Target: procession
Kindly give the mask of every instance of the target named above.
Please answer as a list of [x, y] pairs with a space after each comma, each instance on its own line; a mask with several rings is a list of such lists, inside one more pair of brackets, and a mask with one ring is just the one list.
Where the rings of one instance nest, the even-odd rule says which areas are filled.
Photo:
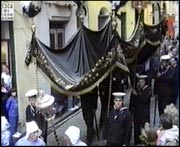
[[179, 1], [60, 1], [1, 1], [1, 31], [1, 91], [2, 95], [1, 112], [1, 146], [58, 146], [179, 146]]

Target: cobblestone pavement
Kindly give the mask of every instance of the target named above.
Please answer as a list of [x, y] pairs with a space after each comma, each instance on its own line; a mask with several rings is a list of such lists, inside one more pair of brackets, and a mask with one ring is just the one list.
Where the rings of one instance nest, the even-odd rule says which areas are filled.
[[[81, 109], [80, 109], [75, 116], [70, 119], [58, 128], [56, 129], [57, 137], [59, 140], [61, 146], [62, 144], [62, 138], [66, 129], [71, 125], [74, 125], [80, 128], [81, 132], [81, 140], [85, 142], [86, 142], [86, 126], [84, 121], [82, 115]], [[151, 105], [150, 109], [151, 115], [151, 125], [153, 125], [154, 115], [155, 102], [155, 98], [153, 96], [151, 99]], [[93, 146], [97, 145], [98, 146], [102, 146], [104, 145], [104, 141], [102, 139], [101, 131], [99, 131], [100, 140], [98, 142], [97, 137], [94, 137], [94, 139], [92, 145]], [[57, 144], [54, 133], [52, 133], [48, 135], [48, 141], [47, 145], [57, 145]], [[126, 91], [126, 95], [124, 101], [125, 106], [129, 106], [129, 100], [131, 88]], [[158, 128], [159, 122], [159, 115], [157, 110], [156, 112], [156, 116], [155, 127]], [[99, 104], [96, 114], [97, 116], [97, 120], [100, 120], [98, 119], [100, 115], [100, 111], [101, 105], [100, 107], [100, 102], [98, 102]], [[134, 141], [133, 132], [132, 130], [131, 145], [132, 146], [134, 145]]]

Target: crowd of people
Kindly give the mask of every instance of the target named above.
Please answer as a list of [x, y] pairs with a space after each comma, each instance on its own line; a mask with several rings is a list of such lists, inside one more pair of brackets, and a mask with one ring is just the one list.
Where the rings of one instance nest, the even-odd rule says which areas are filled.
[[[100, 85], [90, 92], [80, 96], [81, 98], [82, 115], [87, 127], [86, 139], [85, 143], [80, 140], [80, 129], [75, 126], [70, 126], [65, 132], [64, 140], [66, 145], [70, 145], [75, 146], [80, 145], [84, 146], [91, 145], [92, 141], [98, 130], [94, 128], [94, 119], [96, 119], [97, 100], [100, 96], [101, 104], [101, 112], [99, 126], [99, 130], [101, 129], [103, 133], [103, 139], [105, 140], [106, 146], [113, 146], [130, 145], [131, 137], [131, 133], [134, 132], [134, 145], [158, 145], [162, 146], [167, 145], [179, 145], [179, 113], [177, 108], [179, 101], [179, 41], [166, 38], [159, 47], [156, 53], [143, 64], [138, 66], [136, 69], [136, 80], [132, 86], [132, 90], [130, 96], [129, 107], [124, 106], [124, 90], [123, 82], [126, 77], [121, 71], [114, 71], [111, 76], [106, 78]], [[22, 134], [17, 141], [14, 140], [14, 136], [18, 131], [18, 100], [16, 90], [12, 86], [12, 78], [9, 72], [7, 65], [2, 65], [1, 81], [2, 103], [1, 128], [1, 145], [4, 146], [13, 145], [18, 146], [22, 145], [39, 146], [43, 146], [47, 145], [47, 121], [36, 106], [35, 104], [38, 92], [35, 88], [30, 90], [24, 95], [28, 98], [29, 103], [26, 108], [26, 132]], [[158, 103], [159, 119], [159, 128], [155, 129], [150, 123], [150, 103], [153, 96]], [[110, 79], [112, 80], [111, 89], [112, 97], [109, 102], [109, 89]], [[113, 93], [119, 91], [123, 93]]]

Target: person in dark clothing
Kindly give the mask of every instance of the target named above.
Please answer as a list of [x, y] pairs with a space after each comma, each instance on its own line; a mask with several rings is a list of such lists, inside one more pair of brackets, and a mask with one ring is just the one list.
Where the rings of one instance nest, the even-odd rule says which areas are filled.
[[[106, 78], [100, 83], [99, 88], [99, 92], [101, 104], [101, 109], [100, 120], [99, 127], [100, 129], [104, 127], [107, 117], [107, 110], [109, 109], [108, 106], [109, 92], [110, 76], [109, 76]], [[114, 92], [120, 91], [124, 92], [124, 85], [123, 81], [125, 77], [125, 73], [121, 70], [117, 68], [118, 69], [115, 69], [112, 73], [112, 86], [111, 84], [112, 88], [111, 90], [112, 94]], [[110, 101], [110, 107], [109, 105], [110, 109], [111, 109], [113, 105], [113, 98], [111, 98]]]
[[29, 99], [29, 104], [26, 108], [26, 122], [29, 122], [34, 120], [38, 125], [38, 126], [42, 131], [42, 136], [45, 143], [47, 143], [47, 128], [48, 124], [44, 117], [40, 112], [39, 110], [35, 105], [36, 98], [37, 94], [37, 90], [33, 89], [32, 89], [28, 91], [25, 96], [27, 96]]
[[173, 89], [172, 87], [173, 90], [172, 95], [172, 100], [171, 98], [170, 103], [174, 103], [172, 104], [176, 105], [177, 97], [178, 99], [179, 89], [179, 70], [178, 59], [176, 57], [172, 57], [170, 60], [171, 67], [173, 74], [172, 85]]
[[132, 127], [132, 124], [131, 115], [127, 107], [124, 107], [123, 102], [123, 97], [125, 94], [126, 93], [116, 92], [114, 94], [113, 92], [114, 98], [114, 105], [110, 112], [107, 122], [107, 124], [105, 130], [105, 139], [107, 140], [106, 145], [107, 146], [116, 146], [129, 145], [130, 143]]
[[157, 95], [158, 99], [158, 103], [159, 115], [160, 116], [163, 112], [166, 106], [170, 104], [170, 98], [171, 100], [173, 90], [172, 89], [172, 84], [173, 72], [171, 68], [170, 67], [169, 62], [170, 56], [168, 55], [165, 55], [161, 56], [161, 64], [157, 73], [157, 75], [155, 81], [154, 94]]
[[150, 87], [145, 83], [147, 83], [146, 80], [148, 76], [146, 75], [138, 75], [138, 80], [136, 86], [132, 91], [130, 98], [130, 100], [129, 109], [133, 117], [134, 129], [134, 135], [135, 145], [140, 144], [141, 142], [139, 137], [141, 133], [141, 130], [144, 126], [146, 122], [150, 122], [150, 105], [151, 91]]
[[80, 96], [81, 98], [81, 103], [83, 118], [86, 124], [87, 128], [87, 134], [86, 138], [88, 146], [89, 145], [91, 145], [93, 138], [95, 134], [95, 131], [93, 125], [94, 127], [94, 119], [97, 107], [98, 90], [97, 86], [96, 88], [95, 88], [91, 91], [85, 94]]

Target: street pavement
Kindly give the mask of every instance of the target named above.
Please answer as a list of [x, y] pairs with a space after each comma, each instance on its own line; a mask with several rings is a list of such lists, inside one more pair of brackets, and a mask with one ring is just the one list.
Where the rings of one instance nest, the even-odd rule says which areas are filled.
[[[82, 116], [82, 112], [80, 108], [73, 117], [67, 121], [63, 123], [60, 127], [55, 130], [57, 135], [55, 138], [55, 134], [53, 132], [48, 135], [47, 145], [52, 146], [57, 145], [56, 138], [60, 139], [59, 140], [60, 145], [63, 145], [62, 140], [65, 131], [68, 127], [72, 125], [76, 126], [80, 128], [81, 134], [80, 136], [82, 141], [86, 142], [86, 126]], [[151, 119], [150, 124], [153, 125], [154, 118], [155, 102], [155, 98], [153, 97], [151, 98], [150, 117]], [[101, 136], [101, 132], [99, 132], [100, 140], [98, 141], [96, 136], [93, 141], [92, 146], [100, 146], [104, 145], [104, 141], [103, 141]], [[124, 97], [124, 102], [125, 106], [129, 107], [129, 101], [131, 89], [129, 89], [131, 88], [127, 89], [125, 99]], [[101, 105], [100, 106], [100, 101], [98, 98], [98, 108], [96, 112], [97, 118], [98, 124], [99, 122], [100, 111]], [[159, 124], [159, 116], [157, 108], [156, 110], [156, 116], [155, 123], [155, 127], [158, 128]], [[131, 141], [130, 145], [133, 146], [134, 144], [133, 130], [132, 129], [132, 134]]]

